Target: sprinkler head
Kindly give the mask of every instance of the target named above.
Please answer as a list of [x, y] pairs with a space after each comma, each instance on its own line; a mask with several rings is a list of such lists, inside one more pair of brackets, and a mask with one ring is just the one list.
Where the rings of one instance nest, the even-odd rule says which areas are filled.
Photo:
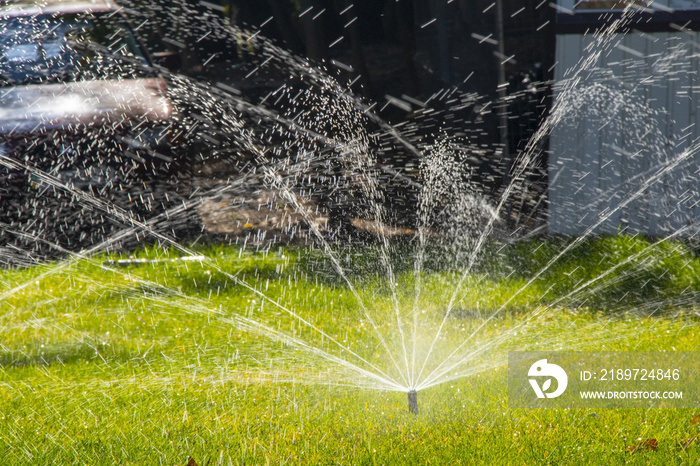
[[416, 390], [411, 390], [407, 392], [408, 400], [408, 406], [409, 412], [410, 412], [415, 415], [418, 415], [419, 411], [418, 409], [417, 392]]

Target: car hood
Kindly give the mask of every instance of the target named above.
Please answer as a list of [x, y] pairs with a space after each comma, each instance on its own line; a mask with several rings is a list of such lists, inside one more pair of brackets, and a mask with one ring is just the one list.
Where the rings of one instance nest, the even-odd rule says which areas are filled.
[[0, 88], [0, 133], [5, 135], [74, 127], [78, 125], [133, 125], [145, 121], [163, 121], [171, 118], [173, 111], [170, 100], [165, 96], [167, 84], [160, 78], [146, 78], [142, 79], [81, 81], [66, 83], [30, 85]]

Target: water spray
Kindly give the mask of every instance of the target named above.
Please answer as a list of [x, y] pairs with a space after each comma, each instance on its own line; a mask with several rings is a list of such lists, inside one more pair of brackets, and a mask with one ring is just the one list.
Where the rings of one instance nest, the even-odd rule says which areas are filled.
[[418, 415], [419, 411], [418, 409], [417, 392], [416, 390], [411, 390], [407, 392], [408, 400], [408, 406], [409, 412], [410, 412], [415, 415]]

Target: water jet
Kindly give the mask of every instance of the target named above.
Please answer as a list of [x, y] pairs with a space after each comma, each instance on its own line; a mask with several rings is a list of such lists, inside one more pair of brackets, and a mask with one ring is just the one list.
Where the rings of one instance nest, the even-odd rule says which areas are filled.
[[[73, 219], [88, 219], [74, 214], [75, 207], [91, 207], [96, 216], [117, 225], [114, 230], [98, 230], [96, 221], [87, 225], [85, 256], [104, 251], [135, 236], [137, 245], [144, 235], [183, 253], [188, 260], [131, 258], [100, 262], [116, 277], [137, 283], [121, 269], [138, 264], [167, 264], [192, 283], [188, 290], [209, 291], [204, 299], [184, 295], [178, 287], [144, 279], [128, 291], [155, 300], [176, 295], [190, 303], [190, 312], [220, 317], [220, 322], [298, 350], [299, 357], [287, 357], [295, 379], [304, 377], [302, 365], [315, 369], [331, 365], [340, 373], [337, 378], [326, 375], [324, 381], [348, 381], [357, 387], [406, 392], [409, 412], [418, 415], [417, 391], [474, 374], [500, 364], [489, 359], [502, 342], [522, 338], [514, 347], [526, 348], [534, 339], [519, 328], [488, 333], [490, 323], [546, 277], [546, 273], [582, 241], [566, 244], [525, 284], [496, 304], [479, 294], [479, 279], [474, 278], [484, 256], [498, 263], [498, 252], [488, 252], [493, 231], [514, 242], [519, 227], [506, 236], [509, 218], [501, 219], [517, 195], [535, 207], [543, 201], [520, 186], [536, 169], [536, 156], [552, 127], [572, 125], [591, 113], [591, 101], [606, 114], [611, 102], [620, 102], [621, 113], [645, 115], [636, 122], [655, 148], [673, 146], [647, 126], [646, 114], [630, 104], [632, 93], [596, 82], [585, 88], [566, 82], [558, 88], [556, 111], [527, 144], [500, 198], [488, 199], [468, 163], [475, 154], [488, 156], [474, 140], [439, 130], [426, 144], [421, 126], [432, 126], [437, 114], [453, 121], [465, 107], [480, 111], [480, 100], [456, 90], [436, 95], [431, 102], [441, 110], [418, 111], [395, 129], [321, 68], [314, 68], [257, 34], [250, 39], [262, 67], [277, 68], [290, 79], [259, 102], [222, 82], [214, 86], [163, 71], [168, 99], [182, 107], [183, 148], [195, 148], [202, 161], [193, 172], [193, 193], [173, 201], [157, 192], [129, 192], [129, 200], [143, 197], [148, 210], [63, 181], [44, 169], [0, 153], [0, 165], [41, 178], [53, 191], [31, 190], [26, 198], [12, 199], [17, 208], [7, 209], [7, 229], [0, 231], [0, 263], [4, 251], [29, 264], [45, 249], [57, 250], [59, 259], [70, 255], [62, 248]], [[305, 237], [319, 253], [310, 266], [283, 273], [288, 262], [274, 264], [274, 273], [261, 265], [224, 265], [185, 247], [170, 230], [188, 219], [196, 206], [204, 206], [197, 215], [220, 213], [220, 230], [244, 249], [252, 247], [263, 249], [274, 228], [263, 225], [278, 225], [286, 237], [300, 237], [296, 224], [309, 226]], [[614, 204], [601, 215], [590, 215], [594, 223], [581, 238], [591, 235], [602, 223], [628, 206], [644, 201], [650, 186], [692, 161], [700, 146], [697, 141], [685, 152], [634, 180], [627, 192], [612, 184], [607, 194], [619, 192]], [[341, 211], [355, 229], [369, 231], [376, 237], [353, 252], [354, 236], [335, 231], [328, 212]], [[403, 152], [411, 163], [419, 159], [419, 175], [402, 177], [381, 159], [386, 147]], [[595, 277], [586, 277], [568, 293], [585, 303], [589, 287], [606, 285], [609, 270]], [[331, 291], [303, 288], [315, 278], [317, 287], [340, 282], [353, 302], [350, 307], [340, 294], [325, 302]], [[234, 302], [211, 303], [234, 287], [239, 294], [250, 294], [248, 309]], [[37, 211], [50, 211], [54, 204], [67, 205], [63, 211], [55, 208], [57, 226], [48, 220], [37, 227]], [[489, 311], [467, 321], [460, 309], [478, 308], [485, 303]], [[123, 156], [119, 148], [98, 146], [100, 158]], [[651, 143], [624, 146], [631, 161]], [[43, 152], [67, 153], [60, 140], [48, 149], [41, 148], [42, 159], [52, 159]], [[187, 261], [205, 269], [203, 276], [188, 275]], [[311, 193], [326, 192], [326, 213]], [[348, 314], [341, 329], [335, 316], [350, 308], [357, 314]], [[272, 352], [261, 349], [262, 361], [275, 359]], [[334, 312], [332, 319], [318, 319], [318, 312]], [[228, 24], [222, 22], [220, 34], [230, 34]], [[402, 184], [389, 190], [389, 181]], [[610, 132], [620, 125], [606, 124]]]

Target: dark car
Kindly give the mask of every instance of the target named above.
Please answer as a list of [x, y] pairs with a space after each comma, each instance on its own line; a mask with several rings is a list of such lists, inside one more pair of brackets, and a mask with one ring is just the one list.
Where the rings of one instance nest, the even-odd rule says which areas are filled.
[[31, 231], [36, 237], [64, 244], [86, 244], [105, 234], [105, 225], [129, 224], [123, 215], [110, 218], [109, 211], [97, 212], [100, 222], [91, 221], [85, 211], [100, 211], [100, 205], [118, 207], [129, 215], [150, 210], [157, 200], [157, 184], [177, 175], [177, 161], [172, 149], [177, 134], [174, 107], [167, 95], [167, 86], [118, 6], [110, 0], [65, 0], [33, 1], [0, 1], [0, 219], [4, 242], [13, 231], [27, 232], [27, 224], [40, 225]]

